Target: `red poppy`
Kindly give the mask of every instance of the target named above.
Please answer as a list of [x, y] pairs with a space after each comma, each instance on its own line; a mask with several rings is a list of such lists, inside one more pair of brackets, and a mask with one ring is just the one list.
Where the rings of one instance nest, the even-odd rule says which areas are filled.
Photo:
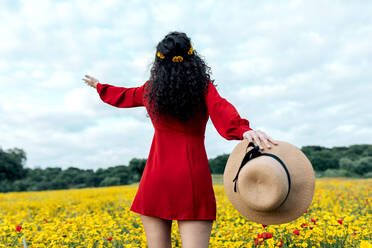
[[262, 225], [264, 228], [268, 226], [269, 225], [263, 224]]
[[17, 225], [16, 227], [16, 231], [19, 232], [21, 231], [22, 227], [21, 225]]
[[[255, 245], [257, 242], [261, 244], [263, 240], [272, 238], [273, 237], [273, 233], [267, 232], [262, 232], [264, 233], [257, 234]], [[259, 239], [264, 239], [262, 240]]]
[[316, 220], [313, 218], [311, 218], [311, 221], [315, 224], [316, 224]]
[[296, 235], [299, 235], [299, 230], [297, 229], [292, 232]]
[[340, 219], [336, 221], [340, 224], [343, 224], [343, 220], [341, 219]]
[[304, 228], [309, 225], [307, 223], [303, 223], [302, 222], [301, 227]]
[[264, 232], [263, 235], [264, 239], [268, 239], [273, 237], [273, 233], [268, 232]]
[[110, 241], [114, 238], [110, 236], [110, 237], [107, 238], [108, 241]]

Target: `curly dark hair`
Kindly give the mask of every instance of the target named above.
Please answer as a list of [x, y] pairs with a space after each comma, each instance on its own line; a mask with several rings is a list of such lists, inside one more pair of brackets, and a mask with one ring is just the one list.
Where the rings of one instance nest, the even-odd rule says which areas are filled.
[[[190, 120], [201, 108], [205, 108], [204, 97], [209, 81], [213, 82], [215, 81], [210, 79], [211, 69], [203, 60], [197, 51], [193, 50], [191, 54], [188, 53], [191, 47], [191, 39], [185, 33], [174, 31], [168, 33], [158, 44], [156, 47], [155, 59], [152, 64], [150, 78], [147, 84], [151, 87], [146, 87], [144, 96], [148, 99], [150, 111], [153, 115], [156, 121], [159, 112], [172, 117], [182, 122]], [[172, 59], [175, 56], [182, 56], [184, 61], [178, 62], [173, 62]], [[159, 51], [161, 58], [157, 55]]]

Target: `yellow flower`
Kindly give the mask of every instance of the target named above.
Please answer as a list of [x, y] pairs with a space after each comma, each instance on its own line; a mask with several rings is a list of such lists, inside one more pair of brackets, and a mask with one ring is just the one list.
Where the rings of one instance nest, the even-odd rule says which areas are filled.
[[[117, 247], [119, 243], [126, 247], [146, 247], [146, 236], [139, 215], [128, 211], [139, 185], [125, 185], [100, 188], [94, 188], [32, 192], [0, 193], [0, 244], [0, 248], [7, 248], [6, 243], [13, 243], [15, 247], [23, 247], [22, 238], [17, 238], [16, 225], [22, 225], [22, 232], [29, 247], [40, 248], [51, 247]], [[259, 239], [262, 243], [261, 247], [272, 248], [277, 247], [281, 243], [291, 243], [286, 247], [299, 248], [333, 247], [331, 248], [351, 247], [372, 248], [369, 238], [372, 234], [372, 217], [370, 210], [369, 191], [372, 179], [360, 179], [355, 181], [332, 179], [317, 179], [313, 205], [310, 212], [291, 222], [281, 225], [270, 225], [264, 228], [261, 225], [244, 218], [230, 203], [226, 196], [223, 185], [213, 185], [216, 197], [217, 210], [218, 216], [211, 233], [210, 248], [253, 247], [259, 233], [266, 232], [273, 233], [274, 237], [267, 239]], [[177, 248], [181, 241], [177, 223], [173, 220], [172, 233], [172, 246]], [[314, 229], [301, 229], [301, 236], [293, 235], [292, 231], [299, 227], [302, 223], [309, 223]], [[341, 225], [336, 221], [342, 218], [347, 225]], [[338, 196], [344, 196], [343, 201], [338, 201]], [[345, 241], [342, 245], [338, 242], [341, 238]], [[311, 223], [311, 218], [316, 219], [316, 223]]]
[[372, 246], [372, 245], [369, 241], [365, 240], [362, 240], [360, 243], [360, 248], [371, 248]]
[[190, 56], [193, 52], [193, 48], [191, 44], [190, 43], [190, 48], [188, 52], [188, 53]]
[[172, 60], [174, 62], [182, 62], [183, 61], [183, 57], [181, 56], [174, 56]]
[[164, 55], [159, 52], [157, 52], [157, 56], [161, 58], [162, 59], [166, 58], [165, 57]]

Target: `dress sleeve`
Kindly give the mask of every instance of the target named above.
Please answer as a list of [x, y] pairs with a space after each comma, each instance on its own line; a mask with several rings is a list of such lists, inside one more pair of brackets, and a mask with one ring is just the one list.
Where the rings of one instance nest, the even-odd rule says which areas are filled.
[[235, 107], [229, 102], [225, 98], [221, 97], [215, 87], [211, 81], [209, 81], [207, 91], [204, 97], [208, 112], [213, 124], [218, 132], [221, 136], [228, 140], [242, 140], [244, 132], [251, 130], [249, 121], [247, 119], [241, 118]]
[[143, 99], [144, 87], [147, 82], [145, 82], [142, 86], [136, 87], [120, 87], [102, 83], [98, 83], [96, 89], [102, 101], [113, 106], [120, 108], [128, 108], [133, 107], [144, 106]]

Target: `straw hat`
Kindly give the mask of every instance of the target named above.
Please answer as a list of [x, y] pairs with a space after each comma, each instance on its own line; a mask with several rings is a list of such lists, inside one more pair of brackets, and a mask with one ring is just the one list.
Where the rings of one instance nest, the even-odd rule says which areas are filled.
[[270, 149], [263, 146], [264, 150], [260, 151], [258, 146], [246, 139], [242, 139], [233, 150], [228, 158], [223, 177], [225, 191], [229, 200], [237, 211], [248, 219], [261, 224], [278, 224], [287, 223], [301, 216], [308, 208], [311, 204], [315, 188], [315, 177], [313, 168], [311, 163], [302, 151], [292, 144], [282, 141], [277, 141], [279, 145], [272, 145]]

